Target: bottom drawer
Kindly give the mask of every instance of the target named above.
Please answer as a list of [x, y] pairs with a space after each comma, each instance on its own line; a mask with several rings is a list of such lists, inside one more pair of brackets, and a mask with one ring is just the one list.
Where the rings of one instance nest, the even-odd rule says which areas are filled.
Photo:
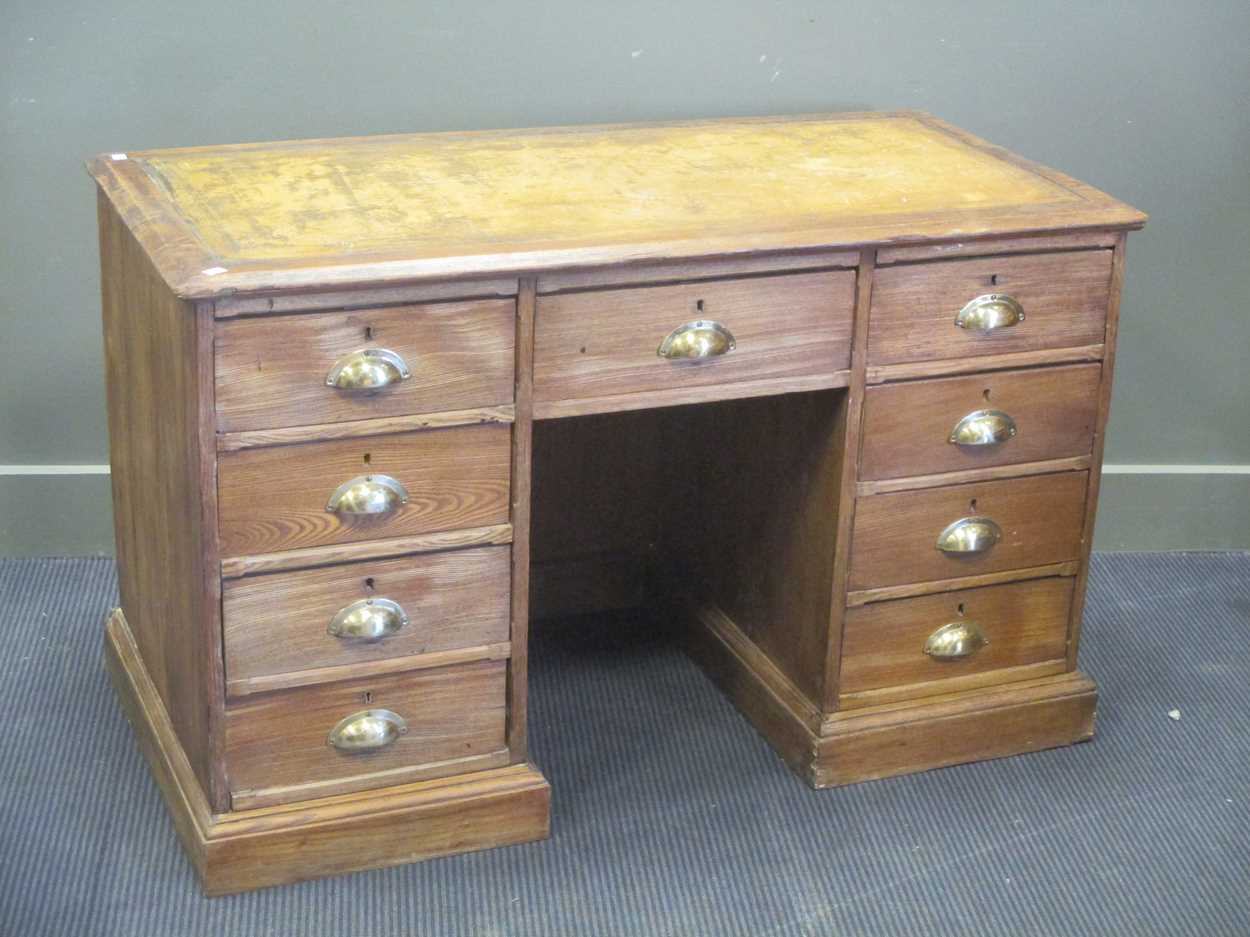
[[[225, 740], [227, 773], [234, 809], [311, 798], [469, 771], [505, 763], [505, 662], [486, 662], [268, 693], [227, 706]], [[339, 748], [330, 741], [339, 726]]]
[[983, 686], [1065, 670], [1067, 633], [1074, 579], [1056, 577], [875, 603], [848, 610], [844, 633], [840, 690], [844, 704], [882, 702], [950, 691], [966, 686]]

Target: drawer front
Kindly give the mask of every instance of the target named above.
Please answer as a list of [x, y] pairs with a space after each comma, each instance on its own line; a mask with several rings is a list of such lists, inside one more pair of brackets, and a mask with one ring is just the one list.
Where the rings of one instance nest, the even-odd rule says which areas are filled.
[[[1070, 561], [1080, 557], [1087, 471], [1055, 474], [868, 496], [857, 500], [853, 525], [850, 590], [858, 590], [946, 579]], [[966, 518], [990, 518], [1001, 532], [996, 542], [980, 552], [950, 553], [937, 549], [938, 538], [946, 528]]]
[[[512, 403], [514, 366], [514, 303], [510, 300], [487, 300], [234, 320], [218, 323], [215, 336], [216, 401], [218, 428], [222, 431], [254, 430], [493, 406]], [[372, 391], [327, 385], [335, 365], [364, 350], [372, 350], [371, 363], [388, 362], [372, 379], [392, 382]], [[343, 384], [369, 383], [347, 375], [340, 378]], [[382, 357], [381, 351], [392, 352], [397, 358]], [[409, 374], [401, 378], [400, 363]]]
[[[931, 683], [926, 692], [946, 692], [942, 681], [1051, 661], [1065, 665], [1068, 620], [1074, 579], [1052, 578], [874, 603], [847, 611], [843, 643], [841, 691], [844, 695], [892, 687]], [[985, 684], [1012, 679], [1010, 672], [980, 682]]]
[[860, 478], [883, 479], [1085, 455], [1090, 454], [1097, 413], [1101, 365], [1093, 364], [874, 386], [866, 392]]
[[[467, 770], [461, 761], [505, 748], [505, 663], [487, 662], [454, 667], [268, 693], [227, 706], [225, 725], [225, 757], [230, 789], [236, 795], [246, 791], [252, 803], [301, 799], [308, 794], [294, 790], [286, 794], [271, 790], [313, 785], [337, 781], [336, 792], [400, 783], [399, 769], [412, 769], [411, 775], [440, 776]], [[331, 732], [344, 720], [368, 711], [393, 713], [403, 720], [403, 731], [380, 748], [350, 751], [340, 750], [330, 743]]]
[[[1099, 250], [928, 263], [884, 268], [875, 272], [869, 325], [868, 360], [873, 365], [973, 357], [1004, 353], [1102, 344], [1105, 337], [1105, 318], [1110, 295], [1111, 251]], [[1024, 320], [988, 331], [956, 326], [957, 315], [973, 300], [990, 294], [1005, 295], [1019, 303]]]
[[[504, 523], [509, 517], [510, 425], [489, 424], [219, 453], [218, 470], [220, 541], [224, 557]], [[356, 515], [326, 509], [339, 486], [366, 478], [376, 485], [393, 478], [407, 491], [407, 501], [385, 513]]]
[[227, 689], [254, 678], [502, 643], [509, 639], [510, 547], [494, 546], [442, 553], [427, 554], [231, 580], [223, 583], [222, 605]]
[[[615, 289], [539, 297], [535, 333], [535, 397], [539, 402], [591, 398], [650, 391], [678, 390], [695, 386], [788, 377], [828, 375], [848, 367], [855, 278], [853, 270], [717, 281], [636, 289]], [[700, 359], [668, 359], [656, 353], [665, 337], [684, 324], [700, 320], [721, 323], [734, 338], [735, 348], [721, 355]]]

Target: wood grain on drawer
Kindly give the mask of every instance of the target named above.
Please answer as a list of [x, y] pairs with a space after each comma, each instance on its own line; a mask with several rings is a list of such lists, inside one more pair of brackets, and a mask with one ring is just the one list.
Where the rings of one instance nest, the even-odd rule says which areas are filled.
[[[536, 314], [534, 364], [535, 399], [540, 402], [609, 397], [642, 392], [687, 391], [690, 387], [812, 376], [833, 380], [835, 372], [848, 368], [855, 276], [853, 270], [701, 282], [639, 289], [615, 289], [540, 296]], [[693, 320], [713, 320], [725, 326], [736, 339], [736, 349], [714, 359], [673, 361], [656, 355], [659, 345], [672, 330]]]
[[[979, 356], [1042, 349], [1096, 345], [1103, 342], [1110, 291], [1112, 251], [1098, 250], [996, 257], [897, 266], [878, 270], [874, 276], [867, 356], [871, 365]], [[955, 317], [970, 300], [988, 293], [1006, 294], [1021, 303], [1026, 318], [1016, 325], [986, 333], [956, 327]]]
[[[514, 365], [514, 302], [510, 300], [482, 300], [232, 320], [218, 323], [215, 334], [216, 403], [218, 430], [231, 432], [485, 407], [512, 402]], [[375, 393], [354, 393], [326, 386], [326, 377], [341, 356], [366, 348], [384, 348], [401, 355], [412, 376]]]
[[[918, 583], [1063, 562], [1080, 557], [1087, 471], [1053, 474], [868, 496], [857, 500], [853, 524], [850, 587], [851, 591], [908, 583]], [[1001, 528], [1001, 539], [982, 554], [950, 555], [936, 549], [939, 534], [951, 523], [970, 516], [990, 517]]]
[[[228, 692], [254, 691], [252, 684], [265, 685], [256, 678], [334, 667], [349, 667], [391, 658], [407, 658], [509, 641], [510, 548], [501, 546], [417, 555], [224, 581], [222, 597], [225, 661]], [[338, 611], [357, 602], [382, 599], [397, 602], [410, 621], [397, 632], [379, 640], [368, 641], [332, 635], [327, 628]]]
[[[948, 472], [1090, 454], [1099, 401], [1100, 364], [1020, 371], [1007, 371], [955, 378], [909, 382], [871, 387], [866, 391], [860, 477], [868, 480]], [[960, 446], [949, 441], [955, 426], [966, 416], [980, 410], [995, 410], [1008, 415], [1015, 424], [1016, 434], [1002, 443], [979, 446]]]
[[[427, 532], [505, 523], [509, 517], [510, 426], [491, 424], [221, 453], [218, 468], [220, 535], [222, 556], [273, 552], [286, 549], [405, 536]], [[388, 475], [404, 484], [410, 499], [391, 514], [352, 520], [327, 511], [327, 502], [340, 484], [362, 475]]]
[[[336, 793], [465, 771], [464, 760], [503, 750], [505, 721], [505, 663], [483, 662], [461, 666], [274, 692], [230, 704], [226, 709], [225, 756], [230, 787], [237, 808], [243, 798], [251, 805], [302, 798], [296, 793], [285, 795], [279, 790], [334, 782]], [[391, 711], [406, 721], [406, 732], [390, 745], [377, 751], [344, 753], [329, 745], [329, 734], [342, 719], [370, 709]]]
[[[882, 602], [848, 610], [843, 640], [840, 691], [844, 696], [885, 688], [927, 684], [927, 693], [947, 692], [951, 679], [983, 675], [977, 685], [988, 685], [1013, 678], [1008, 669], [1054, 661], [1060, 671], [1065, 664], [1067, 629], [1074, 579], [1056, 577]], [[977, 627], [988, 643], [967, 657], [939, 661], [925, 653], [926, 640], [947, 623], [961, 623]]]

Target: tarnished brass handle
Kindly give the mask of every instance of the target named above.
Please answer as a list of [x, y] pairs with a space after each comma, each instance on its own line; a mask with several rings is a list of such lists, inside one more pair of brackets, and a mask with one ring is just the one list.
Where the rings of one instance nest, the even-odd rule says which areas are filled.
[[347, 753], [359, 753], [379, 750], [392, 744], [408, 731], [406, 721], [396, 713], [383, 709], [370, 709], [354, 713], [341, 720], [329, 733], [328, 743], [337, 750]]
[[1012, 417], [1003, 411], [986, 409], [973, 411], [964, 416], [954, 427], [948, 438], [948, 442], [961, 446], [978, 447], [998, 445], [1015, 436], [1017, 432], [1017, 427]]
[[702, 360], [723, 355], [736, 348], [736, 342], [730, 331], [722, 323], [711, 320], [695, 320], [677, 327], [664, 338], [657, 350], [657, 355], [671, 360], [678, 359]]
[[989, 550], [1001, 538], [1001, 527], [989, 517], [979, 516], [963, 517], [951, 523], [939, 534], [936, 545], [937, 549], [948, 554], [978, 554]]
[[979, 625], [972, 621], [955, 621], [943, 625], [932, 633], [925, 642], [924, 653], [937, 660], [955, 660], [968, 657], [990, 643]]
[[341, 357], [334, 363], [326, 378], [326, 385], [346, 392], [367, 393], [379, 391], [410, 377], [410, 371], [402, 356], [391, 350], [383, 348], [369, 348], [352, 352]]
[[341, 484], [330, 497], [325, 510], [345, 516], [381, 515], [393, 512], [408, 501], [408, 493], [402, 484], [395, 478], [385, 475], [367, 475], [354, 478]]
[[1025, 312], [1020, 303], [1012, 297], [1006, 294], [991, 293], [978, 296], [965, 305], [956, 316], [955, 323], [959, 328], [986, 333], [1015, 326], [1025, 320]]
[[394, 634], [409, 623], [409, 618], [400, 604], [391, 599], [378, 597], [359, 600], [340, 609], [332, 619], [328, 627], [328, 633], [341, 638], [364, 642], [375, 642]]

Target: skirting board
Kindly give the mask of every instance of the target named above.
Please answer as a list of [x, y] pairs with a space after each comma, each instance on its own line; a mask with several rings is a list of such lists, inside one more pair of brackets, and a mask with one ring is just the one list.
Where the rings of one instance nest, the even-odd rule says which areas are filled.
[[826, 788], [1072, 744], [1092, 738], [1097, 695], [1093, 681], [1077, 672], [977, 690], [839, 712], [821, 718], [784, 681], [766, 659], [723, 615], [705, 612], [693, 617], [686, 632], [688, 652], [782, 757], [811, 787]]
[[[1100, 551], [1211, 550], [1250, 550], [1250, 474], [1137, 474], [1127, 471], [1105, 474], [1100, 491], [1100, 503], [1094, 548]], [[112, 554], [111, 485], [107, 474], [68, 474], [46, 475], [36, 473], [0, 475], [0, 555], [25, 556]]]
[[105, 631], [105, 660], [122, 705], [163, 796], [183, 846], [199, 874], [206, 895], [221, 895], [365, 869], [402, 864], [439, 856], [544, 839], [549, 835], [550, 787], [534, 766], [522, 764], [445, 778], [283, 805], [213, 814], [169, 722], [168, 715], [143, 664], [120, 608], [109, 617]]

